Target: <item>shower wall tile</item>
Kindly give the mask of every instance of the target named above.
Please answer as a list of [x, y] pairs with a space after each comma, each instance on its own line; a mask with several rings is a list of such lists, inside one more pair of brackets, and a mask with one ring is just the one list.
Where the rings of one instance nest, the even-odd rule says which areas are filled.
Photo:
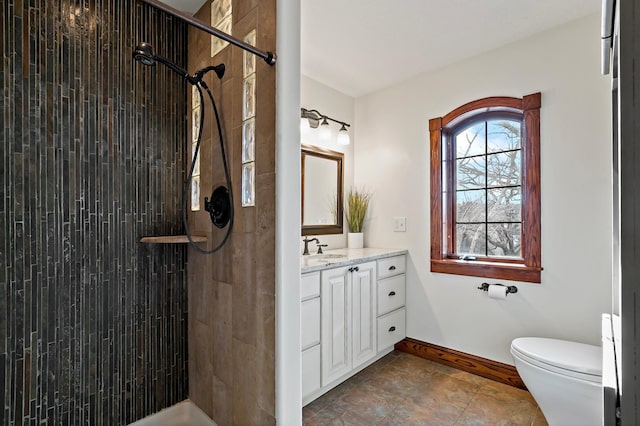
[[88, 0], [84, 2], [35, 0], [3, 2], [0, 8], [0, 47], [3, 57], [0, 72], [0, 180], [0, 424], [124, 425], [187, 398], [187, 340], [186, 249], [181, 246], [152, 246], [138, 243], [140, 236], [182, 233], [180, 209], [184, 178], [187, 95], [183, 82], [163, 67], [145, 67], [132, 61], [131, 51], [139, 41], [151, 42], [157, 53], [185, 66], [187, 26], [141, 3], [110, 0]]
[[266, 294], [259, 295], [258, 312], [258, 316], [265, 319], [258, 330], [257, 351], [257, 369], [262, 373], [258, 376], [257, 385], [257, 401], [259, 408], [273, 418], [275, 418], [275, 412], [273, 402], [275, 399], [275, 296]]
[[[213, 412], [213, 420], [220, 425], [243, 424], [275, 425], [275, 144], [275, 67], [268, 66], [261, 58], [256, 58], [255, 127], [255, 206], [242, 208], [242, 148], [244, 55], [242, 50], [229, 45], [211, 59], [209, 50], [189, 49], [187, 69], [192, 70], [224, 62], [227, 68], [222, 83], [208, 81], [223, 117], [226, 147], [230, 162], [234, 201], [234, 224], [230, 239], [222, 250], [210, 256], [200, 256], [190, 249], [187, 270], [190, 297], [201, 283], [197, 270], [202, 262], [212, 265], [211, 275], [203, 278], [204, 284], [217, 290], [213, 301], [206, 297], [190, 300], [190, 312], [209, 313], [210, 320], [209, 341], [192, 345], [207, 354], [208, 360], [213, 366], [213, 377], [200, 375], [191, 358], [195, 356], [190, 350], [190, 398], [207, 413]], [[275, 0], [234, 0], [233, 5], [233, 34], [242, 39], [252, 30], [256, 30], [256, 46], [264, 50], [275, 51]], [[207, 173], [203, 159], [201, 179], [204, 195], [222, 181], [219, 171], [222, 166], [217, 137], [212, 137], [202, 146], [212, 165]], [[197, 232], [211, 235], [214, 242], [220, 238], [221, 230], [212, 230], [211, 221], [200, 212], [190, 212], [189, 221]], [[199, 46], [210, 37], [200, 31], [189, 28], [189, 46]], [[195, 16], [206, 21], [211, 13], [209, 1]], [[216, 122], [211, 118], [206, 123], [205, 134], [214, 134]], [[197, 325], [191, 314], [188, 319], [190, 334]], [[203, 385], [213, 389], [210, 401], [207, 392], [201, 391]]]
[[233, 424], [240, 425], [257, 425], [257, 420], [258, 409], [247, 409], [247, 401], [251, 401], [254, 405], [257, 400], [256, 386], [260, 372], [258, 371], [257, 366], [256, 346], [252, 344], [248, 344], [234, 338], [233, 345], [233, 372], [234, 376], [233, 391]]
[[233, 394], [233, 386], [229, 384], [224, 383], [217, 378], [219, 377], [214, 375], [212, 387], [214, 396], [212, 401], [210, 401], [208, 405], [213, 405], [213, 418], [222, 419], [229, 419], [226, 424], [232, 424], [233, 414], [233, 403], [232, 398]]
[[212, 357], [214, 375], [227, 385], [231, 386], [233, 382], [233, 362], [232, 341], [233, 337], [232, 322], [232, 286], [224, 283], [218, 283], [216, 287], [216, 296], [213, 302], [212, 306], [216, 306], [216, 310], [213, 316], [213, 339], [211, 339], [211, 353], [216, 355]]

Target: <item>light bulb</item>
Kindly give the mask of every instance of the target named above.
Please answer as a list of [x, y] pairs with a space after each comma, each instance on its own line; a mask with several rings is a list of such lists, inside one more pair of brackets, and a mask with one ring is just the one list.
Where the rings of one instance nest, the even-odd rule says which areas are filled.
[[328, 122], [326, 118], [324, 118], [319, 127], [319, 138], [324, 141], [330, 140], [331, 136], [331, 130]]
[[337, 136], [337, 142], [342, 145], [349, 145], [350, 143], [350, 138], [346, 126], [343, 124]]
[[311, 128], [310, 124], [308, 119], [304, 118], [301, 118], [300, 125], [300, 134], [302, 135], [306, 135], [310, 132]]

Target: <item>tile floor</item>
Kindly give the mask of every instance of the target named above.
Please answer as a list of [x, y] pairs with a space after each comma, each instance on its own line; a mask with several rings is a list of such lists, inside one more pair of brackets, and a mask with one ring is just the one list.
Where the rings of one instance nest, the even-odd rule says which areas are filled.
[[325, 425], [412, 425], [516, 425], [548, 425], [532, 396], [526, 391], [496, 382], [395, 350], [380, 360], [303, 408], [303, 423], [308, 426]]

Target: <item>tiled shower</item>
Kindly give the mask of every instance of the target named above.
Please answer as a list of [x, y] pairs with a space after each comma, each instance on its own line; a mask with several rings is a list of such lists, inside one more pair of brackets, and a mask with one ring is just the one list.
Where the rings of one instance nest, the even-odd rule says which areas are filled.
[[[0, 424], [79, 424], [104, 425], [127, 424], [189, 398], [219, 424], [275, 424], [275, 69], [258, 60], [255, 69], [255, 151], [253, 205], [242, 206], [243, 51], [227, 46], [212, 58], [210, 36], [142, 2], [130, 0], [4, 0], [0, 7], [0, 45], [2, 49], [0, 108], [1, 167], [0, 228]], [[140, 237], [185, 234], [181, 219], [181, 204], [191, 145], [191, 89], [165, 66], [145, 67], [131, 59], [133, 48], [142, 41], [150, 43], [158, 54], [190, 71], [224, 61], [228, 69], [222, 82], [208, 81], [220, 108], [231, 167], [236, 215], [230, 239], [219, 253], [204, 256], [182, 244], [140, 244]], [[233, 35], [242, 39], [255, 30], [257, 46], [275, 50], [275, 0], [233, 0]], [[203, 200], [221, 181], [212, 122], [207, 122], [203, 138], [200, 177]], [[206, 211], [189, 212], [189, 226], [192, 232], [216, 240]], [[206, 22], [212, 14], [208, 0], [196, 16]]]
[[147, 245], [137, 242], [142, 235], [181, 233], [180, 211], [185, 151], [182, 145], [186, 122], [179, 117], [185, 109], [186, 93], [182, 81], [163, 68], [151, 70], [133, 63], [130, 52], [139, 39], [153, 43], [161, 55], [186, 64], [186, 25], [137, 2], [113, 0], [63, 1], [34, 0], [30, 1], [4, 1], [0, 7], [0, 44], [2, 51], [0, 108], [1, 112], [0, 223], [0, 424], [126, 424], [188, 397], [187, 348], [186, 248], [178, 245]]

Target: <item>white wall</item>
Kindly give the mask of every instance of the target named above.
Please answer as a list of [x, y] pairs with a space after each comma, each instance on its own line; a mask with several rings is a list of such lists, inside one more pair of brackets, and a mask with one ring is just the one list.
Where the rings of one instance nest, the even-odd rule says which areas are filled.
[[[521, 336], [544, 336], [600, 344], [600, 313], [610, 311], [611, 289], [611, 163], [609, 79], [599, 74], [599, 18], [592, 16], [419, 77], [355, 101], [355, 182], [374, 188], [371, 219], [365, 224], [365, 245], [373, 247], [406, 247], [410, 254], [407, 277], [407, 336], [513, 365], [509, 349], [511, 339]], [[520, 291], [504, 301], [493, 300], [476, 288], [485, 279], [430, 273], [429, 178], [429, 143], [428, 120], [445, 114], [464, 103], [484, 97], [498, 95], [519, 97], [542, 91], [541, 126], [542, 255], [544, 269], [541, 284], [515, 283]], [[407, 216], [407, 233], [392, 233], [393, 216]]]
[[[354, 98], [344, 94], [305, 76], [301, 76], [301, 106], [307, 109], [316, 109], [323, 114], [352, 125], [351, 130], [354, 126]], [[351, 145], [346, 146], [338, 144], [335, 139], [339, 128], [337, 124], [330, 122], [333, 133], [330, 141], [326, 142], [319, 139], [317, 129], [313, 129], [306, 134], [300, 135], [303, 144], [316, 146], [344, 153], [344, 191], [347, 192], [353, 183], [353, 149], [355, 142], [354, 131], [350, 130]], [[319, 239], [324, 244], [328, 244], [327, 249], [346, 248], [346, 239], [347, 227], [345, 222], [343, 235], [322, 235]]]

